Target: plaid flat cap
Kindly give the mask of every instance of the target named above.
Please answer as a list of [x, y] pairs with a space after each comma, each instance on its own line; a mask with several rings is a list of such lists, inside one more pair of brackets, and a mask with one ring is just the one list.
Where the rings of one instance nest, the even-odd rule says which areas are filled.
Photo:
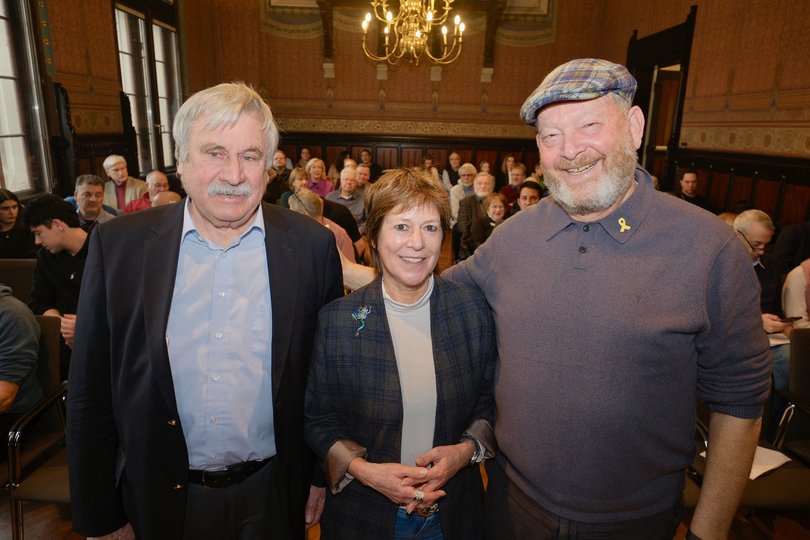
[[529, 125], [535, 126], [538, 112], [546, 105], [564, 101], [578, 101], [594, 99], [612, 92], [617, 94], [627, 101], [631, 103], [638, 83], [624, 66], [600, 59], [587, 58], [573, 60], [559, 66], [546, 76], [544, 80], [527, 99], [522, 106], [520, 113], [522, 120]]

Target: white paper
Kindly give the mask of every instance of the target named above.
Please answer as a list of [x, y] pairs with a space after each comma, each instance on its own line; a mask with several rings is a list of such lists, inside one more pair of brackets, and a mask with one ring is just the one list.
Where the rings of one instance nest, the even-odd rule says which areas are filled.
[[[792, 460], [784, 454], [780, 452], [757, 446], [749, 478], [753, 480], [765, 473], [781, 466]], [[705, 458], [707, 453], [704, 450], [700, 455]]]

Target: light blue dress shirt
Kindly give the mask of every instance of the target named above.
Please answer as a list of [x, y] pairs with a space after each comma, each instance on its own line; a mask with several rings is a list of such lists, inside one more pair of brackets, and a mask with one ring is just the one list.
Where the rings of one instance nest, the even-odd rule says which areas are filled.
[[166, 337], [179, 415], [187, 445], [190, 469], [216, 470], [240, 462], [261, 460], [275, 455], [272, 383], [272, 316], [263, 215], [260, 207], [250, 228], [230, 246], [224, 248], [203, 238], [192, 221], [186, 200], [178, 265]]

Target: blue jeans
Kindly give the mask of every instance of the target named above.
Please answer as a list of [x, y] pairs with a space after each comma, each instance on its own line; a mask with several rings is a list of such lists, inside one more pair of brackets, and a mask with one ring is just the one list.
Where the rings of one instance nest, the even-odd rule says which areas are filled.
[[443, 540], [443, 537], [440, 518], [438, 512], [427, 517], [421, 517], [415, 512], [410, 515], [406, 513], [405, 509], [399, 508], [397, 515], [393, 540]]

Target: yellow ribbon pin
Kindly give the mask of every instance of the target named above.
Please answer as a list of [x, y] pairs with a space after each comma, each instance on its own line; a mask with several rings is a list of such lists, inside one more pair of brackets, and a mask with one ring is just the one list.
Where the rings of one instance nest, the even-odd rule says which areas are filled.
[[632, 228], [629, 224], [628, 226], [624, 217], [622, 217], [618, 219], [618, 223], [620, 226], [620, 233], [623, 233]]

